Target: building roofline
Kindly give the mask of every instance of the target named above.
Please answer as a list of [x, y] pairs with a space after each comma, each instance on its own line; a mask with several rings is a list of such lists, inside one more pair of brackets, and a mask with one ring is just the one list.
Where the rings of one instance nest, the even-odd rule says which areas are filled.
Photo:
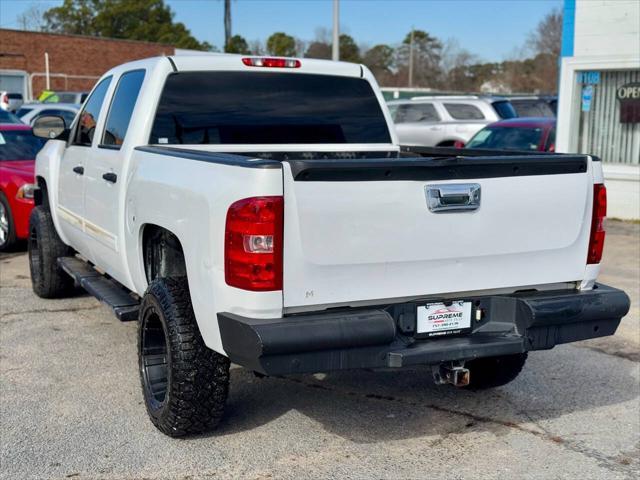
[[170, 47], [174, 49], [177, 48], [175, 45], [167, 43], [152, 42], [140, 40], [123, 39], [119, 38], [73, 34], [58, 33], [54, 32], [36, 31], [25, 30], [5, 28], [0, 28], [0, 32], [5, 31], [13, 32], [23, 34], [31, 34], [51, 36], [79, 38], [103, 41], [110, 41], [128, 43], [144, 44], [158, 46]]

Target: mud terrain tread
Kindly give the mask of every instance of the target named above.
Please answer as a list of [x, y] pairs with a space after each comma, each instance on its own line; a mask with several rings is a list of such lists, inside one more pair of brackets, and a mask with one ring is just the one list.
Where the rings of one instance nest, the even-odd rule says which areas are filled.
[[166, 403], [158, 413], [151, 409], [149, 402], [145, 401], [150, 418], [156, 427], [169, 436], [176, 437], [209, 431], [216, 427], [223, 415], [228, 392], [230, 363], [228, 358], [206, 347], [199, 331], [193, 311], [186, 278], [161, 278], [153, 281], [149, 286], [144, 296], [140, 312], [138, 335], [139, 359], [142, 363], [141, 338], [142, 314], [152, 301], [159, 307], [168, 337], [170, 361], [169, 382]]
[[[69, 295], [74, 289], [74, 280], [57, 265], [57, 258], [71, 255], [73, 251], [60, 239], [53, 223], [50, 211], [45, 206], [35, 206], [30, 215], [29, 227], [30, 237], [34, 228], [37, 238], [37, 247], [29, 238], [29, 259], [32, 287], [35, 294], [42, 298], [59, 298]], [[34, 253], [38, 253], [39, 261], [35, 260]], [[34, 252], [33, 248], [37, 248], [38, 252]]]

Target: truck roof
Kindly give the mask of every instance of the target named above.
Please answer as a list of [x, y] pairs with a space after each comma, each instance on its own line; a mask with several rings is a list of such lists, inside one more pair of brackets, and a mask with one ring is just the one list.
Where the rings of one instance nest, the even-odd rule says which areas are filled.
[[[212, 54], [162, 56], [149, 58], [122, 64], [108, 71], [105, 75], [114, 74], [139, 68], [154, 69], [164, 63], [175, 72], [186, 71], [227, 71], [234, 70], [252, 72], [250, 71], [260, 72], [271, 71], [295, 73], [309, 73], [355, 77], [365, 77], [365, 70], [362, 65], [353, 63], [303, 58], [298, 59], [285, 57], [250, 55], [222, 54], [210, 53]], [[244, 63], [242, 59], [264, 59], [266, 58], [273, 59], [296, 60], [298, 66], [292, 67], [269, 67], [248, 65]]]

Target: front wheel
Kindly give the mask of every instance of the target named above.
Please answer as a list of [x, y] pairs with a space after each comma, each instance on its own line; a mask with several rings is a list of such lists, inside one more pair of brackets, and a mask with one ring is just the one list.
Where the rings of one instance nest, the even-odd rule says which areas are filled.
[[0, 252], [9, 251], [14, 246], [16, 239], [15, 229], [9, 204], [4, 194], [0, 193]]
[[527, 357], [527, 353], [520, 354], [481, 358], [470, 361], [465, 363], [465, 367], [469, 369], [470, 373], [470, 383], [465, 388], [472, 390], [478, 390], [492, 388], [504, 385], [514, 380], [522, 370], [525, 364]]
[[186, 278], [158, 278], [150, 284], [142, 300], [139, 316], [138, 333], [139, 366], [143, 393], [147, 411], [152, 422], [161, 432], [173, 437], [204, 432], [215, 428], [222, 417], [228, 392], [230, 362], [227, 358], [206, 347], [199, 331], [192, 307]]
[[72, 251], [59, 237], [56, 230], [49, 210], [43, 206], [36, 206], [31, 212], [29, 224], [29, 232], [28, 247], [30, 270], [33, 290], [40, 298], [56, 298], [63, 297], [71, 293], [74, 288], [73, 279], [60, 268], [57, 262], [58, 258], [71, 255]]

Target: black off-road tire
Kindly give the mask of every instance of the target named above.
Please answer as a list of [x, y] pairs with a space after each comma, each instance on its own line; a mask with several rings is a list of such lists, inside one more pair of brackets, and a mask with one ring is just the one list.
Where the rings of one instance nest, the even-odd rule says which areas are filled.
[[0, 192], [0, 216], [0, 222], [6, 222], [6, 224], [0, 226], [0, 228], [6, 229], [4, 241], [0, 241], [0, 252], [4, 252], [11, 251], [15, 245], [16, 241], [15, 225], [14, 224], [11, 210], [8, 202], [4, 194]]
[[62, 242], [56, 231], [50, 212], [46, 207], [41, 205], [34, 208], [30, 214], [28, 247], [30, 268], [33, 291], [41, 298], [60, 298], [71, 294], [74, 290], [74, 280], [57, 265], [57, 258], [73, 255], [73, 250]]
[[497, 387], [507, 384], [515, 379], [523, 369], [527, 358], [527, 353], [511, 355], [482, 358], [466, 362], [465, 367], [470, 370], [470, 383], [465, 387], [471, 390], [479, 390]]
[[152, 423], [161, 431], [169, 436], [176, 437], [210, 431], [216, 427], [223, 415], [228, 392], [230, 363], [228, 358], [206, 347], [200, 333], [194, 316], [186, 278], [157, 278], [149, 286], [143, 297], [139, 314], [138, 333], [138, 352], [141, 381], [145, 404]]

